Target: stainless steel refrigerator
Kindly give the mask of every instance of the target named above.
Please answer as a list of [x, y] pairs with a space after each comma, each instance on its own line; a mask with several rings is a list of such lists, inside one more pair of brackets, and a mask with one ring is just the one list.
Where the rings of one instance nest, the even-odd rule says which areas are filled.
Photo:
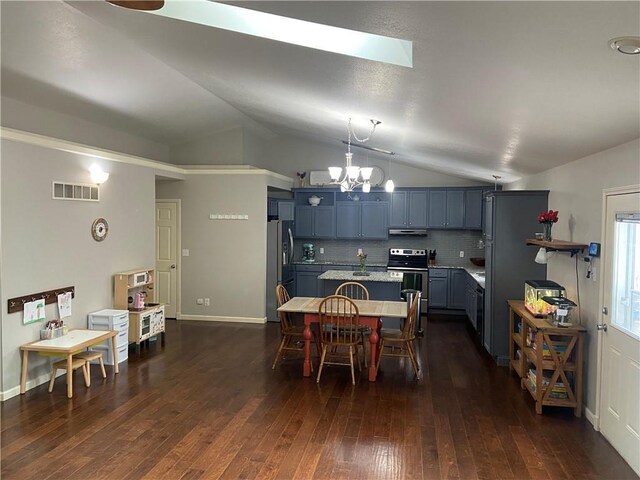
[[276, 311], [277, 305], [275, 293], [277, 284], [283, 284], [293, 298], [295, 294], [294, 289], [294, 272], [292, 263], [294, 251], [293, 246], [293, 221], [272, 220], [267, 223], [267, 268], [266, 291], [266, 310], [267, 320], [277, 322], [279, 319]]

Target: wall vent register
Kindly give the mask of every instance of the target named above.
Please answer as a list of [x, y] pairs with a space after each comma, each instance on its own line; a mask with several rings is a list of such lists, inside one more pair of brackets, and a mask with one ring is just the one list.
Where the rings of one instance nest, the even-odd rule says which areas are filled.
[[69, 200], [90, 201], [99, 202], [99, 186], [92, 184], [67, 183], [54, 181], [52, 184], [52, 198], [60, 200]]

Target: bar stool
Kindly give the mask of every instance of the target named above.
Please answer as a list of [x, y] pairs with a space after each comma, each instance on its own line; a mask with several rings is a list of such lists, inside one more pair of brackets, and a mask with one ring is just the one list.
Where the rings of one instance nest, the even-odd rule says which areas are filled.
[[103, 361], [103, 357], [102, 352], [96, 351], [84, 351], [74, 355], [74, 358], [82, 359], [86, 361], [86, 366], [89, 377], [89, 385], [90, 383], [90, 362], [97, 359], [99, 362], [103, 378], [106, 378], [106, 373]]
[[[87, 364], [86, 360], [74, 357], [72, 360], [72, 372], [68, 372], [67, 371], [67, 375], [73, 374], [73, 370], [74, 371], [79, 368], [82, 368], [86, 386], [89, 387], [90, 383]], [[68, 365], [66, 357], [65, 359], [54, 362], [52, 366], [51, 378], [50, 379], [48, 392], [51, 393], [53, 389], [57, 371], [59, 369], [67, 370]]]

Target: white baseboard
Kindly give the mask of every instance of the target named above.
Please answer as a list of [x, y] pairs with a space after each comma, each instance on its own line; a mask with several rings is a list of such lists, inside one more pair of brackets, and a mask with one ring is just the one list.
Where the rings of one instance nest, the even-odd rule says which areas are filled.
[[585, 406], [584, 409], [584, 413], [586, 418], [592, 425], [597, 432], [599, 430], [598, 425], [598, 416], [595, 415], [589, 408]]
[[266, 317], [240, 317], [218, 316], [201, 315], [183, 314], [182, 313], [178, 316], [178, 320], [191, 320], [200, 321], [217, 322], [238, 323], [261, 324], [266, 324]]
[[[38, 386], [49, 382], [50, 378], [50, 373], [44, 373], [36, 378], [26, 381], [26, 391], [27, 391]], [[16, 396], [20, 394], [20, 387], [19, 385], [4, 391], [0, 392], [0, 401], [5, 401]], [[66, 370], [61, 370], [57, 373], [56, 378], [66, 374]]]

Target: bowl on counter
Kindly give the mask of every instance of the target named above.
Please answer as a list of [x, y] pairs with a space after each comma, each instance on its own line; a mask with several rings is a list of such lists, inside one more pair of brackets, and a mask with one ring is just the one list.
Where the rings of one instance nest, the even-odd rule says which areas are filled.
[[319, 197], [315, 195], [312, 196], [308, 198], [308, 203], [312, 206], [318, 206], [323, 198], [324, 197]]
[[469, 259], [471, 262], [471, 263], [479, 267], [484, 267], [485, 265], [485, 258], [476, 257], [472, 257]]

